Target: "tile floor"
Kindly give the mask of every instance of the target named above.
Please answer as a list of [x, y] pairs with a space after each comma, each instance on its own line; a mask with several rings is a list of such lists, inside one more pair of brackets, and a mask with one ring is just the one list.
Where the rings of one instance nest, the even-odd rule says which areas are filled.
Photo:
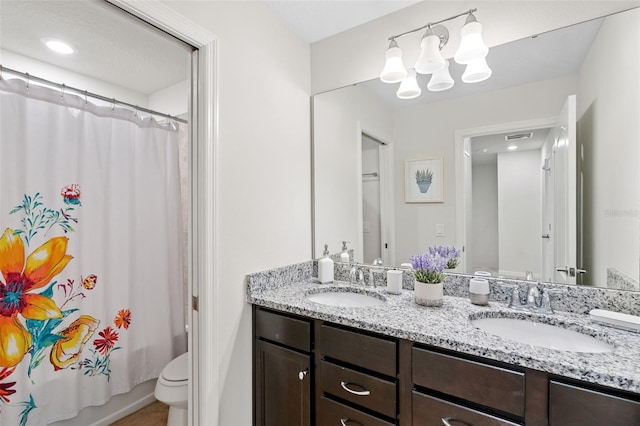
[[168, 413], [168, 406], [158, 401], [156, 401], [151, 404], [146, 406], [134, 413], [112, 424], [111, 426], [155, 426], [166, 425]]

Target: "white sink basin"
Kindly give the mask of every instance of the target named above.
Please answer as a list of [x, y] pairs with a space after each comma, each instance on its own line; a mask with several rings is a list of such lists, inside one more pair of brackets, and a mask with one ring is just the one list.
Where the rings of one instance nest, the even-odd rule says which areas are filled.
[[377, 295], [372, 295], [348, 291], [337, 291], [329, 291], [317, 293], [309, 294], [305, 297], [309, 300], [316, 303], [337, 307], [367, 307], [381, 305], [385, 303], [385, 299], [381, 296]]
[[483, 318], [470, 320], [474, 326], [488, 333], [496, 335], [502, 338], [530, 345], [563, 351], [578, 352], [602, 353], [614, 351], [614, 346], [590, 336], [571, 330], [562, 327], [525, 320], [508, 318]]

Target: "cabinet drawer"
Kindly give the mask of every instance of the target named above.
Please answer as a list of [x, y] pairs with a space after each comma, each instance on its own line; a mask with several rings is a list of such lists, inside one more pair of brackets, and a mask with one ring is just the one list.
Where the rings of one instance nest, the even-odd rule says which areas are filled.
[[323, 355], [390, 376], [396, 377], [396, 342], [394, 341], [336, 328], [326, 325], [322, 325], [319, 330], [317, 338], [317, 348]]
[[465, 426], [469, 425], [478, 426], [489, 426], [518, 425], [509, 421], [502, 419], [449, 402], [414, 391], [412, 393], [412, 408], [413, 426], [429, 426], [445, 424], [443, 419], [447, 419], [451, 426]]
[[549, 414], [550, 426], [598, 426], [603, 425], [616, 426], [640, 425], [640, 403], [635, 401], [611, 395], [588, 389], [551, 381], [549, 389]]
[[257, 308], [256, 312], [255, 325], [256, 338], [261, 338], [282, 344], [302, 351], [309, 352], [311, 347], [311, 325], [310, 321], [293, 318]]
[[322, 396], [320, 399], [320, 406], [317, 411], [317, 426], [391, 426], [395, 424], [375, 417]]
[[320, 372], [320, 380], [321, 392], [325, 392], [378, 412], [392, 418], [396, 418], [396, 387], [395, 383], [330, 363], [331, 362], [321, 361]]
[[525, 399], [525, 386], [524, 373], [501, 368], [434, 352], [414, 347], [412, 351], [412, 379], [415, 384], [512, 414], [520, 417], [524, 417]]

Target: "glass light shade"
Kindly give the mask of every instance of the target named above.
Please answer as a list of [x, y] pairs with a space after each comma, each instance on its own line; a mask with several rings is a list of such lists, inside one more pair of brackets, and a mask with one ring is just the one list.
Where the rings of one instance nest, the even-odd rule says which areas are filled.
[[482, 25], [476, 21], [474, 16], [470, 15], [473, 19], [467, 19], [467, 22], [461, 30], [461, 41], [457, 51], [454, 55], [454, 59], [457, 63], [464, 64], [468, 64], [473, 60], [479, 58], [483, 58], [487, 56], [489, 50], [482, 38]]
[[487, 64], [486, 60], [483, 56], [474, 60], [467, 64], [466, 68], [462, 76], [462, 81], [466, 83], [477, 83], [488, 79], [491, 75], [492, 71]]
[[409, 70], [407, 76], [402, 81], [396, 93], [397, 97], [401, 99], [412, 99], [417, 97], [421, 95], [421, 90], [417, 83], [416, 73], [415, 70]]
[[394, 40], [392, 40], [385, 54], [386, 61], [382, 71], [380, 74], [380, 80], [385, 83], [397, 83], [402, 81], [407, 75], [407, 70], [402, 61], [402, 51]]
[[453, 87], [455, 82], [451, 76], [449, 70], [449, 61], [445, 59], [445, 66], [441, 69], [433, 73], [433, 74], [427, 86], [428, 90], [436, 92], [441, 91], [447, 90]]
[[445, 64], [445, 60], [441, 54], [439, 46], [440, 44], [440, 38], [432, 32], [428, 31], [422, 39], [421, 42], [421, 51], [420, 56], [415, 65], [416, 72], [422, 74], [431, 74], [443, 68]]

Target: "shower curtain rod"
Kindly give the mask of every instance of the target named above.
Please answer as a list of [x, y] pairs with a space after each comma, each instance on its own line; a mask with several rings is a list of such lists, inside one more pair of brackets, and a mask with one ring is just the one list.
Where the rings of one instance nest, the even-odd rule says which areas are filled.
[[56, 87], [61, 90], [61, 91], [64, 96], [65, 91], [72, 91], [78, 94], [85, 96], [85, 101], [87, 97], [89, 97], [97, 99], [117, 105], [121, 105], [126, 106], [135, 110], [153, 115], [162, 117], [182, 123], [188, 123], [188, 121], [180, 118], [145, 108], [112, 98], [108, 98], [104, 96], [62, 84], [54, 82], [38, 77], [9, 68], [0, 65], [0, 79], [1, 81], [3, 72], [8, 72], [16, 75], [26, 80], [27, 86], [30, 81]]

